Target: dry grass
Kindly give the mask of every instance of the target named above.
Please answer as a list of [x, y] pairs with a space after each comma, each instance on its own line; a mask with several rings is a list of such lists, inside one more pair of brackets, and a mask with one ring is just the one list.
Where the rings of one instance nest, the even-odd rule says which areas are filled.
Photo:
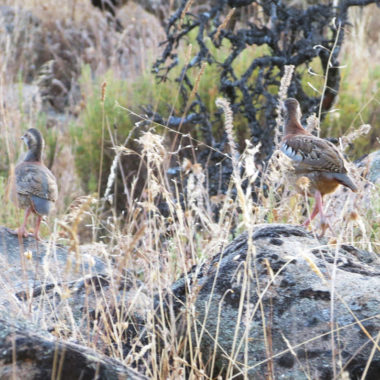
[[[75, 307], [72, 291], [64, 276], [55, 285], [63, 301], [58, 308], [49, 295], [42, 296], [39, 303], [32, 304], [33, 313], [23, 303], [13, 301], [11, 310], [52, 329], [56, 336], [63, 339], [72, 339], [109, 355], [128, 365], [139, 363], [139, 368], [145, 371], [148, 377], [157, 379], [202, 378], [209, 379], [197, 342], [189, 330], [185, 342], [178, 342], [175, 323], [155, 325], [157, 316], [153, 314], [156, 294], [163, 314], [163, 293], [181, 274], [213, 257], [238, 233], [251, 230], [255, 224], [277, 222], [281, 223], [300, 224], [310, 212], [309, 200], [293, 190], [288, 178], [289, 163], [281, 153], [276, 150], [265, 172], [253, 160], [258, 148], [247, 142], [245, 151], [240, 156], [236, 153], [233, 115], [227, 102], [222, 99], [218, 103], [224, 110], [230, 148], [228, 153], [222, 153], [226, 160], [232, 160], [234, 171], [228, 193], [209, 197], [207, 186], [207, 168], [188, 160], [181, 165], [184, 182], [182, 205], [178, 200], [179, 184], [173, 183], [167, 173], [167, 162], [172, 161], [176, 154], [168, 150], [166, 142], [158, 131], [168, 127], [158, 125], [145, 132], [138, 140], [141, 163], [146, 170], [144, 190], [140, 198], [130, 197], [127, 210], [121, 216], [111, 212], [105, 219], [100, 211], [104, 203], [112, 199], [115, 172], [122, 156], [129, 156], [132, 152], [123, 146], [114, 143], [114, 158], [105, 195], [83, 195], [75, 175], [74, 158], [75, 149], [69, 136], [68, 125], [81, 110], [73, 110], [71, 116], [57, 124], [51, 138], [59, 147], [53, 150], [53, 142], [49, 147], [53, 170], [57, 176], [61, 194], [56, 213], [45, 228], [52, 242], [65, 244], [79, 257], [84, 252], [103, 259], [110, 270], [111, 284], [107, 289], [88, 296], [85, 301], [96, 310], [97, 324], [89, 324], [91, 316], [84, 312], [79, 318], [74, 315]], [[60, 9], [60, 18], [55, 22], [65, 27], [88, 25], [90, 45], [82, 58], [91, 65], [93, 75], [100, 77], [109, 66], [121, 77], [131, 78], [144, 71], [150, 54], [146, 46], [156, 46], [159, 34], [152, 30], [150, 18], [144, 24], [141, 10], [135, 5], [131, 5], [127, 30], [115, 40], [97, 11], [90, 8], [87, 1], [66, 2]], [[366, 168], [359, 169], [349, 165], [360, 189], [358, 195], [341, 191], [327, 202], [328, 214], [338, 228], [332, 239], [333, 244], [354, 244], [359, 247], [380, 252], [380, 190], [364, 178]], [[13, 45], [0, 60], [0, 90], [1, 154], [0, 169], [4, 173], [11, 163], [15, 163], [20, 155], [19, 135], [28, 126], [41, 125], [42, 101], [37, 95], [32, 101], [28, 92], [35, 89], [24, 84], [15, 84], [16, 75], [10, 68], [17, 47]], [[128, 354], [122, 350], [126, 332], [133, 322], [131, 316], [137, 315], [146, 320], [150, 334], [147, 340], [137, 340]], [[56, 16], [54, 3], [29, 0], [21, 4], [38, 13], [44, 28], [51, 29], [50, 20]], [[91, 241], [102, 231], [106, 236], [107, 245], [98, 241], [86, 247], [79, 247], [78, 234], [84, 223], [91, 232]], [[15, 215], [13, 206], [7, 205], [0, 214], [2, 223], [17, 224], [20, 216]], [[248, 343], [248, 336], [239, 341], [237, 333], [227, 372], [232, 375], [238, 348]], [[127, 267], [132, 284], [125, 298], [120, 302], [120, 288]], [[194, 300], [188, 299], [187, 305], [189, 326], [195, 323]], [[270, 350], [270, 336], [266, 336], [269, 372], [273, 372], [272, 354]], [[359, 39], [367, 47], [362, 33], [348, 38], [347, 49]], [[102, 145], [110, 134], [106, 121], [108, 114], [104, 113]], [[242, 281], [242, 295], [247, 293], [252, 285], [246, 276]], [[168, 216], [164, 218], [158, 208], [158, 202], [167, 204]], [[364, 34], [364, 26], [375, 21], [363, 20], [356, 28]], [[113, 49], [107, 57], [103, 57], [108, 48], [103, 46], [104, 37]], [[249, 258], [255, 257], [255, 247], [249, 240]], [[132, 185], [130, 194], [134, 194], [137, 178], [127, 178]], [[367, 53], [352, 57], [358, 65]], [[243, 301], [238, 312], [239, 321], [244, 318]], [[258, 313], [262, 312], [260, 302], [252, 307]], [[184, 346], [192, 348], [190, 358], [185, 354]], [[365, 70], [368, 60], [352, 74]], [[160, 364], [152, 360], [158, 352], [161, 356]], [[259, 173], [262, 177], [262, 185], [258, 187], [256, 180]], [[142, 28], [137, 37], [135, 27], [138, 22]], [[135, 43], [128, 47], [122, 42], [127, 39]], [[19, 56], [18, 66], [22, 65], [26, 57]], [[252, 200], [252, 191], [258, 195], [257, 203]], [[202, 70], [198, 77], [198, 85], [202, 86]], [[123, 46], [122, 59], [118, 56], [119, 46]], [[180, 139], [185, 136], [180, 132], [172, 131]], [[195, 149], [197, 142], [186, 136]], [[73, 107], [86, 107], [85, 101]], [[65, 28], [59, 38], [66, 39]], [[205, 333], [200, 327], [198, 339]], [[216, 205], [220, 216], [214, 217]], [[59, 311], [52, 319], [52, 309]], [[235, 198], [232, 191], [234, 187], [238, 190]], [[16, 1], [9, 1], [9, 5], [20, 4]], [[286, 85], [281, 96], [286, 97]], [[209, 369], [216, 365], [212, 359]], [[313, 231], [318, 229], [318, 218]], [[259, 289], [261, 295], [268, 289]], [[0, 189], [6, 188], [3, 180]], [[372, 100], [377, 101], [377, 91]], [[379, 41], [372, 40], [374, 47]], [[44, 129], [47, 135], [51, 129]]]
[[[177, 378], [187, 373], [190, 378], [197, 379], [201, 375], [208, 379], [197, 343], [203, 334], [202, 325], [195, 327], [196, 314], [192, 307], [195, 298], [188, 297], [188, 323], [199, 331], [196, 339], [189, 329], [185, 343], [177, 341], [176, 324], [157, 324], [157, 318], [164, 314], [163, 309], [154, 315], [155, 294], [160, 298], [181, 273], [185, 273], [193, 266], [207, 261], [231, 240], [231, 231], [250, 231], [257, 223], [282, 222], [298, 224], [303, 220], [301, 205], [308, 202], [292, 190], [285, 174], [289, 168], [283, 156], [278, 151], [274, 154], [267, 171], [263, 173], [264, 183], [270, 190], [268, 195], [262, 188], [255, 188], [255, 180], [259, 170], [254, 163], [255, 148], [249, 146], [242, 156], [234, 158], [236, 170], [232, 179], [231, 188], [238, 185], [239, 191], [235, 199], [230, 191], [219, 199], [220, 216], [217, 221], [213, 213], [213, 201], [209, 198], [206, 186], [206, 169], [195, 163], [185, 162], [183, 175], [187, 177], [184, 204], [180, 205], [174, 197], [164, 167], [170, 153], [165, 148], [163, 138], [152, 129], [139, 138], [143, 161], [147, 169], [146, 186], [144, 196], [140, 201], [131, 203], [131, 207], [124, 215], [122, 224], [116, 215], [105, 220], [98, 220], [98, 214], [91, 198], [83, 198], [62, 221], [57, 220], [57, 228], [50, 238], [56, 242], [61, 242], [64, 231], [72, 250], [78, 255], [77, 229], [81, 218], [87, 213], [96, 228], [102, 227], [113, 240], [107, 245], [97, 244], [83, 248], [86, 252], [102, 258], [110, 269], [112, 276], [111, 286], [95, 295], [89, 294], [87, 304], [95, 308], [98, 320], [96, 326], [89, 323], [91, 317], [84, 312], [79, 319], [74, 316], [76, 307], [71, 289], [63, 282], [56, 287], [65, 301], [52, 320], [52, 308], [57, 309], [49, 295], [42, 297], [39, 303], [34, 303], [33, 315], [41, 325], [54, 329], [54, 334], [63, 339], [72, 339], [109, 355], [128, 365], [139, 364], [149, 377], [158, 379]], [[373, 219], [365, 217], [366, 205], [357, 196], [347, 192], [340, 194], [341, 211], [350, 217], [350, 208], [354, 204], [357, 217], [344, 219], [339, 215], [339, 232], [335, 237], [333, 244], [352, 244], [365, 248], [378, 248], [379, 232], [372, 230]], [[148, 339], [138, 340], [127, 355], [123, 350], [124, 335], [137, 315], [147, 320], [147, 327], [150, 332]], [[355, 179], [363, 191], [362, 195], [374, 204], [379, 204], [377, 189], [369, 187], [364, 179], [359, 176]], [[227, 377], [232, 377], [237, 353], [248, 338], [245, 333], [241, 341], [236, 331], [234, 350], [229, 354], [230, 360]], [[125, 267], [133, 285], [121, 303], [117, 301]], [[226, 128], [233, 129], [232, 113], [223, 99], [217, 103], [223, 106], [226, 114]], [[157, 201], [160, 197], [168, 204], [169, 216], [165, 219], [157, 209]], [[250, 291], [250, 276], [241, 279], [243, 295]], [[239, 320], [245, 318], [244, 301], [236, 314]], [[261, 312], [261, 303], [251, 306], [253, 315]], [[253, 189], [259, 194], [259, 201], [255, 204], [250, 196]], [[255, 248], [251, 241], [248, 257], [254, 258]], [[272, 355], [270, 348], [270, 337], [267, 335], [268, 359]], [[158, 352], [161, 357], [160, 363], [151, 360]], [[130, 154], [128, 150], [121, 148], [115, 154]], [[194, 353], [189, 359], [183, 345]], [[248, 187], [243, 190], [240, 184], [247, 180]], [[234, 143], [233, 133], [230, 129], [230, 145]], [[268, 288], [259, 290], [264, 296]], [[225, 154], [226, 159], [233, 159], [229, 154]]]

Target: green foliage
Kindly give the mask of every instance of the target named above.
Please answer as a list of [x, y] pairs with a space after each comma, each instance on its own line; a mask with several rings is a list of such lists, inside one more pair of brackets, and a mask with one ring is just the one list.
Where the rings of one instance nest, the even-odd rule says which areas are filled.
[[[77, 121], [71, 125], [71, 133], [75, 149], [75, 161], [77, 170], [86, 192], [93, 192], [97, 190], [97, 186], [101, 164], [101, 147], [103, 143], [105, 148], [102, 169], [102, 182], [106, 180], [114, 154], [109, 133], [115, 133], [116, 143], [121, 144], [129, 134], [138, 118], [130, 114], [128, 110], [141, 114], [141, 106], [150, 105], [157, 111], [163, 115], [169, 115], [172, 109], [175, 115], [178, 111], [176, 106], [178, 102], [178, 109], [183, 105], [180, 101], [176, 102], [179, 84], [168, 81], [162, 84], [157, 83], [153, 74], [148, 71], [134, 78], [122, 79], [118, 78], [112, 71], [108, 71], [104, 77], [93, 79], [89, 66], [85, 66], [82, 71], [80, 82], [84, 99], [84, 107]], [[106, 83], [106, 88], [104, 104], [101, 99], [101, 93], [102, 83]], [[101, 140], [104, 135], [104, 141]]]
[[8, 178], [5, 176], [0, 176], [0, 198], [2, 202], [2, 206], [0, 212], [0, 225], [4, 225], [8, 227], [13, 229], [20, 225], [23, 219], [23, 212], [16, 207], [9, 199], [9, 193]]
[[[371, 124], [372, 128], [371, 132], [367, 135], [357, 138], [348, 153], [351, 159], [356, 159], [374, 150], [379, 149], [379, 145], [376, 138], [380, 133], [380, 109], [378, 100], [380, 87], [380, 65], [378, 64], [366, 67], [366, 73], [362, 75], [357, 71], [364, 69], [361, 67], [357, 67], [356, 64], [348, 54], [342, 60], [347, 66], [341, 69], [341, 85], [338, 100], [334, 107], [333, 112], [328, 113], [321, 126], [321, 132], [323, 137], [339, 137], [351, 132], [364, 124]], [[322, 92], [324, 83], [323, 70], [319, 59], [314, 59], [310, 66], [313, 72], [319, 75], [311, 75], [305, 72], [301, 72], [303, 84], [306, 94], [311, 95], [316, 94], [315, 90]]]
[[[218, 111], [214, 101], [223, 94], [220, 93], [220, 78], [222, 68], [216, 65], [206, 65], [204, 72], [199, 81], [198, 93], [202, 101], [207, 107], [210, 114]], [[271, 53], [268, 46], [264, 45], [262, 46], [247, 46], [233, 62], [232, 67], [237, 78], [241, 77], [249, 67], [254, 59]], [[232, 52], [231, 43], [224, 38], [221, 45], [218, 49], [209, 37], [205, 37], [204, 41], [211, 54], [215, 58], [217, 62], [224, 62]], [[250, 139], [250, 134], [247, 128], [247, 122], [244, 115], [234, 115], [234, 123], [235, 135], [238, 143], [241, 148], [245, 146], [245, 139]], [[198, 53], [199, 47], [196, 41], [196, 37], [199, 29], [195, 28], [189, 35], [189, 45], [192, 45], [191, 57]], [[220, 138], [224, 131], [222, 123], [215, 123], [213, 126], [213, 134], [216, 139]], [[199, 67], [193, 67], [188, 73], [193, 85], [194, 85], [198, 76], [200, 71]], [[254, 86], [255, 84], [259, 69], [258, 67], [252, 74], [248, 81], [250, 85]], [[185, 63], [185, 48], [180, 55], [179, 63], [178, 67], [184, 67]], [[237, 91], [237, 101], [242, 101], [242, 94]], [[174, 77], [178, 76], [178, 73], [172, 70], [171, 75]]]
[[[150, 70], [150, 64], [146, 64], [147, 70], [135, 78], [120, 79], [111, 70], [103, 77], [93, 78], [90, 67], [84, 66], [80, 80], [85, 106], [78, 119], [71, 127], [75, 150], [76, 166], [86, 192], [97, 191], [101, 154], [101, 147], [103, 143], [105, 147], [102, 179], [105, 180], [114, 154], [110, 147], [109, 131], [116, 127], [117, 140], [120, 144], [129, 133], [137, 119], [121, 108], [117, 104], [141, 114], [141, 106], [150, 105], [163, 116], [175, 115], [182, 116], [182, 111], [189, 99], [182, 99], [179, 92], [179, 83], [170, 79], [178, 76], [178, 70], [195, 55], [198, 48], [196, 41], [196, 29], [189, 36], [188, 44], [179, 48], [179, 65], [172, 71], [169, 80], [158, 83]], [[355, 141], [354, 149], [350, 151], [351, 158], [356, 158], [374, 148], [380, 127], [380, 115], [378, 104], [374, 99], [377, 94], [380, 77], [380, 65], [375, 65], [369, 68], [368, 79], [353, 83], [351, 76], [354, 69], [353, 64], [349, 62], [348, 67], [342, 70], [342, 81], [339, 100], [335, 107], [341, 111], [328, 114], [322, 126], [322, 135], [336, 137], [347, 133], [350, 127], [355, 128], [364, 123], [370, 123], [374, 126], [371, 134]], [[221, 67], [206, 65], [201, 77], [199, 67], [195, 67], [188, 73], [193, 86], [198, 82], [198, 92], [202, 100], [207, 106], [210, 113], [216, 112], [215, 100], [220, 94], [219, 86]], [[309, 75], [306, 67], [296, 68], [302, 77], [304, 90], [310, 95], [315, 95], [315, 90], [322, 91], [324, 82], [323, 69], [318, 58], [311, 63], [312, 71], [319, 75]], [[247, 48], [234, 60], [233, 67], [237, 77], [241, 76], [247, 69], [254, 58], [268, 54], [268, 47], [252, 47]], [[250, 138], [244, 115], [234, 115], [234, 125], [237, 142], [243, 148], [245, 139]], [[222, 46], [217, 49], [210, 40], [206, 39], [206, 44], [221, 63], [231, 53], [231, 45], [224, 39]], [[213, 127], [215, 138], [220, 137], [223, 132], [223, 126], [216, 123]], [[104, 106], [101, 101], [101, 86], [103, 82], [107, 83]], [[254, 71], [250, 79], [253, 86], [258, 72]], [[51, 152], [54, 147], [54, 139], [49, 143]], [[191, 132], [194, 137], [198, 138], [196, 129]], [[102, 130], [106, 139], [102, 141]], [[277, 91], [276, 87], [268, 91]], [[342, 61], [349, 61], [349, 56]]]
[[349, 57], [347, 57], [348, 68], [342, 70], [342, 82], [339, 97], [336, 107], [340, 112], [336, 115], [332, 114], [328, 115], [324, 124], [326, 132], [330, 135], [335, 136], [339, 136], [358, 128], [361, 124], [372, 124], [372, 129], [369, 134], [356, 139], [349, 153], [352, 159], [357, 158], [371, 151], [379, 148], [376, 138], [380, 133], [380, 112], [378, 100], [380, 87], [380, 65], [378, 64], [368, 67], [368, 72], [357, 81], [355, 79], [355, 68]]
[[[109, 136], [109, 129], [113, 131], [113, 127], [117, 127], [117, 138], [119, 143], [125, 140], [137, 120], [118, 104], [139, 114], [141, 113], [141, 106], [150, 105], [163, 116], [168, 116], [171, 112], [175, 115], [182, 116], [182, 111], [186, 104], [179, 93], [179, 83], [169, 80], [158, 83], [154, 75], [149, 70], [132, 79], [119, 79], [111, 70], [103, 77], [93, 78], [90, 67], [84, 65], [80, 80], [85, 106], [79, 116], [78, 121], [72, 124], [70, 129], [75, 149], [75, 157], [76, 167], [86, 192], [93, 192], [97, 190], [101, 157], [101, 147], [103, 142], [105, 147], [102, 178], [104, 182], [113, 158], [113, 153], [110, 149], [111, 143]], [[216, 112], [215, 100], [219, 95], [219, 81], [220, 69], [216, 70], [215, 67], [206, 66], [204, 73], [199, 79], [199, 87], [198, 92], [203, 100], [209, 106], [209, 112]], [[241, 75], [248, 67], [253, 57], [262, 54], [262, 49], [246, 49], [236, 61], [234, 65], [237, 75]], [[235, 120], [238, 142], [243, 144], [245, 138], [248, 138], [245, 118], [237, 116]], [[226, 43], [218, 52], [221, 62], [230, 52], [230, 47]], [[107, 84], [104, 105], [101, 100], [101, 88], [103, 81]], [[188, 46], [180, 51], [180, 60], [185, 63]], [[194, 76], [190, 79], [194, 82], [199, 74], [199, 67], [195, 67], [192, 72]], [[220, 126], [215, 126], [215, 136], [222, 132]], [[179, 71], [172, 70], [171, 75], [177, 76]], [[103, 128], [105, 138], [102, 143], [102, 136]], [[256, 73], [251, 78], [254, 83]]]
[[[111, 128], [116, 127], [122, 132], [128, 132], [132, 126], [129, 116], [126, 112], [115, 106], [116, 101], [121, 102], [127, 92], [127, 81], [115, 80], [110, 71], [103, 80], [107, 83], [106, 95], [103, 103], [101, 100], [101, 86], [103, 81], [99, 77], [93, 82], [90, 69], [87, 65], [83, 70], [80, 82], [85, 96], [85, 102], [86, 106], [79, 118], [78, 122], [71, 126], [71, 130], [75, 143], [76, 150], [75, 160], [77, 169], [84, 186], [86, 192], [92, 192], [96, 191], [100, 165], [102, 144], [108, 144], [109, 138], [102, 142], [102, 135], [108, 136], [107, 125]], [[106, 156], [106, 161], [109, 161]]]

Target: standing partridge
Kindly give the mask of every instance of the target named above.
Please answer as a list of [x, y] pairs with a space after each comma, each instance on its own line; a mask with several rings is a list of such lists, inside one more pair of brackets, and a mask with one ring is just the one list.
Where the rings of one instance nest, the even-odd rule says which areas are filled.
[[55, 177], [47, 167], [42, 163], [42, 152], [44, 148], [44, 141], [40, 132], [35, 127], [27, 130], [21, 138], [29, 148], [23, 161], [16, 166], [14, 176], [12, 189], [13, 197], [18, 207], [25, 209], [25, 215], [23, 225], [17, 230], [18, 236], [27, 237], [26, 226], [29, 215], [32, 213], [36, 214], [37, 218], [34, 233], [35, 239], [40, 240], [39, 231], [41, 220], [44, 215], [48, 215], [58, 196], [58, 191]]
[[[322, 237], [327, 227], [330, 227], [323, 211], [323, 198], [325, 194], [334, 192], [339, 185], [343, 185], [356, 192], [357, 188], [348, 175], [345, 165], [344, 159], [337, 149], [331, 142], [312, 135], [302, 127], [300, 120], [302, 116], [299, 103], [296, 99], [290, 98], [284, 102], [285, 116], [285, 125], [284, 136], [281, 143], [281, 150], [292, 160], [295, 172], [297, 178], [306, 177], [308, 181], [307, 195], [315, 198], [315, 206], [309, 218], [304, 222], [303, 226], [308, 226], [319, 212], [321, 217]], [[297, 190], [304, 194], [305, 191], [297, 186]]]

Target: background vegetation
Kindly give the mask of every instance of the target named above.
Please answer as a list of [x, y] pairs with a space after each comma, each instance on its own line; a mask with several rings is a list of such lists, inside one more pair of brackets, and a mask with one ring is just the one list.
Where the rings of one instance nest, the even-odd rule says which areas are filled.
[[[24, 151], [19, 139], [26, 128], [37, 127], [43, 132], [46, 142], [45, 161], [57, 176], [60, 192], [56, 210], [42, 228], [45, 238], [67, 245], [73, 246], [73, 231], [80, 236], [81, 242], [92, 243], [92, 254], [110, 260], [116, 273], [127, 267], [146, 288], [147, 302], [153, 303], [153, 294], [173, 283], [181, 273], [215, 254], [237, 234], [259, 223], [275, 222], [300, 224], [312, 206], [304, 197], [295, 193], [287, 181], [286, 164], [278, 152], [274, 153], [260, 187], [255, 181], [261, 168], [253, 162], [258, 148], [249, 144], [244, 115], [233, 115], [233, 129], [229, 131], [229, 147], [219, 153], [224, 160], [232, 160], [233, 166], [238, 169], [231, 180], [230, 190], [225, 194], [209, 195], [205, 170], [189, 156], [185, 159], [172, 149], [182, 141], [190, 151], [197, 148], [200, 132], [190, 124], [175, 129], [164, 123], [147, 121], [146, 113], [181, 117], [185, 102], [179, 92], [179, 83], [173, 80], [158, 84], [150, 67], [160, 51], [157, 43], [165, 37], [160, 22], [136, 3], [129, 2], [117, 15], [127, 28], [119, 33], [89, 1], [69, 1], [57, 7], [55, 1], [4, 1], [6, 7], [0, 8], [2, 29], [12, 28], [12, 33], [0, 33], [0, 97], [0, 195], [3, 205], [0, 211], [0, 224], [16, 228], [24, 216], [8, 200], [7, 176]], [[374, 6], [350, 11], [351, 25], [346, 25], [346, 37], [340, 59], [344, 66], [338, 102], [321, 126], [322, 136], [337, 137], [352, 133], [345, 151], [350, 160], [354, 160], [379, 148], [380, 122], [380, 41], [376, 30], [380, 29], [379, 10]], [[350, 244], [380, 252], [380, 202], [379, 189], [370, 185], [364, 175], [365, 169], [349, 165], [360, 189], [357, 196], [340, 191], [328, 200], [328, 214], [338, 233], [329, 236], [330, 244]], [[210, 112], [221, 112], [216, 105], [219, 91], [216, 71], [206, 66], [203, 71], [195, 67], [192, 74], [198, 79], [199, 93]], [[174, 337], [168, 333], [165, 343], [172, 347], [165, 367], [153, 368], [147, 363], [147, 375], [158, 378], [173, 378], [190, 364], [178, 361], [172, 366], [172, 357], [183, 357], [180, 344], [173, 346]], [[119, 320], [121, 328], [106, 332], [102, 338], [108, 348], [97, 348], [128, 364], [133, 360], [109, 342], [122, 342], [124, 331]], [[313, 62], [310, 69], [319, 75], [312, 75], [304, 68], [303, 79], [310, 92], [322, 90], [324, 80], [320, 64]], [[74, 335], [88, 346], [96, 346], [90, 335], [79, 335], [80, 326], [69, 327], [78, 330], [68, 332], [67, 321], [61, 320], [66, 329], [56, 330], [57, 335], [66, 340]], [[261, 56], [262, 49], [253, 47], [246, 50], [235, 63], [237, 72], [243, 72], [247, 66], [246, 56]], [[184, 63], [192, 59], [193, 35], [178, 48], [179, 58]], [[168, 167], [180, 172], [184, 187], [177, 187]], [[367, 135], [361, 136], [356, 132], [362, 124], [371, 124], [372, 128]], [[225, 133], [225, 124], [213, 125], [215, 136]], [[222, 58], [228, 54], [230, 47], [227, 43], [217, 53]], [[242, 183], [249, 183], [237, 197], [231, 187], [241, 187]], [[242, 154], [237, 158], [233, 156], [235, 143]], [[256, 191], [257, 199], [252, 200], [251, 189]], [[173, 190], [182, 192], [181, 197], [173, 195]], [[296, 1], [299, 6], [307, 5], [305, 1]], [[49, 68], [45, 62], [55, 61]], [[180, 72], [172, 71], [173, 79]], [[159, 207], [165, 203], [165, 212]]]

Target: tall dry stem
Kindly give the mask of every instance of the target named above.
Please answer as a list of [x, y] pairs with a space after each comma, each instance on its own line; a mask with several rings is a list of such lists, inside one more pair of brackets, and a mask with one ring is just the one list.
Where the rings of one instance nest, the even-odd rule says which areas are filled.
[[276, 110], [277, 114], [276, 121], [275, 138], [275, 142], [276, 146], [278, 145], [280, 140], [279, 133], [279, 128], [283, 125], [282, 106], [283, 102], [286, 100], [287, 96], [288, 89], [291, 83], [292, 78], [294, 70], [294, 65], [284, 65], [284, 73], [282, 77], [280, 82], [280, 86], [278, 95], [279, 101]]

